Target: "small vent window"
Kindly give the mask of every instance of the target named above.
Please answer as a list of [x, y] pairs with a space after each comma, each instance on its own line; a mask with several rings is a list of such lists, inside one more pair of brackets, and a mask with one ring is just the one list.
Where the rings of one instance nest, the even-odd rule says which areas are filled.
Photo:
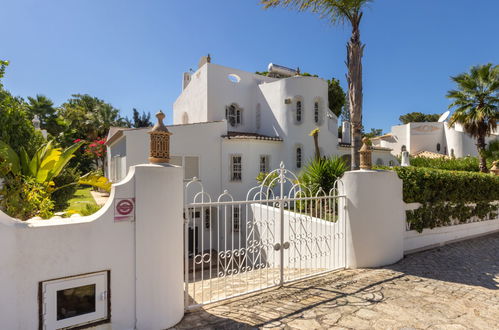
[[301, 101], [297, 101], [296, 106], [296, 122], [301, 123], [302, 121], [302, 103]]
[[315, 102], [314, 105], [314, 121], [317, 125], [319, 123], [320, 117], [319, 110], [320, 112], [319, 107], [319, 102]]
[[301, 148], [300, 146], [296, 148], [296, 166], [298, 169], [302, 167], [302, 146]]

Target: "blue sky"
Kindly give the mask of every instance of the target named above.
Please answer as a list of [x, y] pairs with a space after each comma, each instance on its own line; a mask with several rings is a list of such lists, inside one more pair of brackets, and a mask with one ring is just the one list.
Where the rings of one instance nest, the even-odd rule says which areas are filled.
[[[140, 0], [2, 0], [0, 7], [0, 58], [11, 61], [4, 83], [11, 92], [22, 97], [44, 94], [59, 105], [73, 93], [88, 93], [103, 99], [120, 109], [124, 115], [130, 115], [133, 107], [143, 111], [165, 110], [170, 122], [172, 105], [180, 92], [182, 72], [196, 68], [200, 56], [210, 53], [214, 63], [251, 71], [262, 71], [271, 62], [300, 69], [326, 78], [337, 77], [346, 90], [345, 48], [350, 32], [348, 26], [333, 26], [313, 14], [296, 12], [284, 9], [262, 10], [258, 0]], [[366, 128], [383, 128], [384, 132], [397, 123], [400, 115], [408, 112], [443, 113], [447, 107], [446, 91], [453, 87], [449, 76], [468, 70], [470, 66], [490, 62], [499, 63], [499, 0], [417, 0], [379, 0], [373, 2], [365, 13], [361, 29], [363, 41], [366, 45], [364, 60], [364, 124]]]

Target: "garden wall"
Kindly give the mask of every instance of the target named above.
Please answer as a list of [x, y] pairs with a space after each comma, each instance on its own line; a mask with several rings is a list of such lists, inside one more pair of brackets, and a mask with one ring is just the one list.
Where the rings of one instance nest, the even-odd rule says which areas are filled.
[[[33, 329], [42, 328], [39, 319], [39, 297], [39, 282], [100, 271], [110, 271], [110, 324], [100, 326], [111, 329], [163, 329], [175, 325], [183, 317], [183, 261], [181, 252], [183, 248], [182, 209], [182, 184], [183, 172], [181, 168], [165, 165], [139, 165], [131, 168], [129, 175], [119, 184], [113, 186], [110, 198], [104, 207], [93, 216], [61, 219], [18, 221], [0, 212], [0, 323], [2, 329]], [[126, 215], [117, 212], [118, 203], [125, 199], [132, 202], [133, 211]], [[128, 213], [127, 208], [120, 208], [121, 213]]]

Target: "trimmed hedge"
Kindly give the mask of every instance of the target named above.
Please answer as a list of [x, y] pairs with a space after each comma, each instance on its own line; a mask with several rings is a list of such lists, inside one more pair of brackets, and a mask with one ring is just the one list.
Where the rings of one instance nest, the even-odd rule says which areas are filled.
[[474, 157], [469, 157], [452, 159], [448, 159], [438, 158], [434, 159], [422, 157], [415, 157], [410, 159], [411, 166], [420, 167], [439, 169], [445, 170], [462, 171], [475, 172], [479, 172], [479, 163], [478, 158]]
[[491, 203], [499, 199], [499, 177], [488, 174], [469, 172], [440, 170], [416, 167], [397, 167], [393, 168], [398, 175], [403, 181], [403, 200], [407, 203], [417, 202], [423, 204], [420, 208], [407, 212], [407, 219], [410, 229], [420, 232], [425, 228], [433, 228], [450, 224], [452, 219], [456, 219], [461, 223], [466, 223], [470, 218], [475, 217], [484, 220], [497, 217], [498, 206]]

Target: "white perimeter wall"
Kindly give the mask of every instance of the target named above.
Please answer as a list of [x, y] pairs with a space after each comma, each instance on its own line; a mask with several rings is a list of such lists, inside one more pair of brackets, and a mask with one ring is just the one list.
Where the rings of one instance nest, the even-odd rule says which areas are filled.
[[[137, 321], [137, 329], [164, 329], [177, 323], [183, 315], [182, 202], [181, 194], [169, 194], [170, 191], [182, 192], [182, 168], [148, 165], [133, 167], [124, 182], [114, 185], [110, 198], [102, 209], [92, 216], [62, 219], [18, 221], [0, 212], [0, 324], [2, 329], [38, 329], [38, 284], [42, 281], [105, 270], [111, 270], [111, 325], [113, 329], [134, 329]], [[136, 198], [136, 221], [114, 222], [114, 201], [118, 198]]]

